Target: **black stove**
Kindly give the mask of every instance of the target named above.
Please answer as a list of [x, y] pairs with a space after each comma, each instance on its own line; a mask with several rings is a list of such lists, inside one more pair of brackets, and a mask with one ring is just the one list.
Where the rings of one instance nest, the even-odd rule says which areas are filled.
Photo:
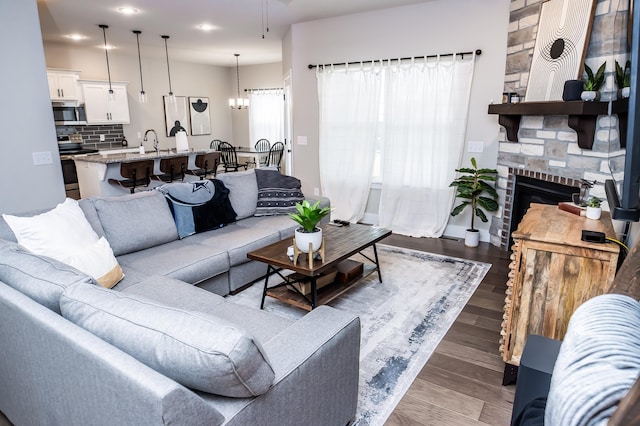
[[63, 148], [59, 149], [59, 153], [61, 156], [64, 155], [73, 155], [86, 154], [95, 153], [99, 152], [99, 150], [90, 148], [82, 148], [62, 149]]

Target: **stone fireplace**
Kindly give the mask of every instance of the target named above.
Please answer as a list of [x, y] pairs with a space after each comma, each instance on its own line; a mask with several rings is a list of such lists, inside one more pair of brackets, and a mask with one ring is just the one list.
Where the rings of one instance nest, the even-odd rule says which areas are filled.
[[[616, 114], [598, 116], [592, 149], [584, 149], [579, 146], [577, 134], [569, 125], [569, 118], [565, 115], [522, 115], [518, 133], [518, 142], [508, 141], [505, 129], [501, 128], [499, 139], [499, 152], [497, 162], [500, 211], [492, 218], [490, 230], [491, 243], [504, 249], [509, 249], [510, 234], [518, 224], [512, 224], [516, 180], [519, 176], [574, 188], [579, 193], [581, 180], [596, 181], [589, 194], [605, 199], [604, 181], [613, 177], [617, 181], [622, 181], [625, 151], [620, 145], [619, 121]], [[629, 0], [598, 0], [586, 61], [592, 68], [607, 61], [607, 75], [602, 100], [615, 99], [616, 89], [613, 78], [614, 60], [623, 63], [627, 59], [626, 28]], [[516, 92], [524, 99], [537, 28], [538, 18], [542, 1], [512, 0], [504, 92]], [[604, 201], [602, 209], [609, 209]]]

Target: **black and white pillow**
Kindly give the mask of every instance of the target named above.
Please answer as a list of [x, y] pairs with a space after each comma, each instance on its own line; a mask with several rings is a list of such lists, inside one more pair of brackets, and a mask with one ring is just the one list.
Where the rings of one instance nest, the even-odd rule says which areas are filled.
[[296, 212], [295, 204], [300, 203], [304, 200], [304, 196], [301, 190], [301, 185], [300, 180], [294, 177], [283, 175], [278, 170], [267, 170], [255, 169], [256, 177], [258, 188], [258, 199], [256, 211], [254, 216], [263, 216], [287, 214]]

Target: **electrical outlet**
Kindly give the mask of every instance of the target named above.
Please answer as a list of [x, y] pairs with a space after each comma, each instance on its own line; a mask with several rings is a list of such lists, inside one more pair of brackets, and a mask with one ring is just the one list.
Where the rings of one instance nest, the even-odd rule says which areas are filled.
[[34, 152], [32, 153], [33, 163], [35, 165], [43, 165], [52, 164], [52, 154], [49, 150], [44, 152]]
[[101, 142], [104, 142], [105, 140], [105, 136], [104, 134], [100, 134], [99, 137]]
[[320, 192], [319, 188], [314, 188], [313, 193], [314, 191], [314, 196], [319, 196], [320, 194]]

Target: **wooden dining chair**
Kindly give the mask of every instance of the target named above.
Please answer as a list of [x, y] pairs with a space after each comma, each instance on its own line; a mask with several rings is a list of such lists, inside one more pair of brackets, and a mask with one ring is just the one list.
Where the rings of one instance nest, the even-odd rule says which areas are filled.
[[238, 163], [237, 154], [233, 146], [226, 142], [221, 142], [219, 145], [219, 149], [221, 156], [221, 161], [225, 172], [232, 171], [238, 171], [240, 167], [247, 169], [248, 165], [247, 163]]
[[279, 172], [281, 168], [281, 163], [283, 155], [284, 149], [284, 142], [276, 142], [271, 147], [269, 151], [268, 157], [268, 161], [267, 166], [272, 167], [277, 167]]
[[259, 162], [260, 166], [267, 166], [268, 162], [268, 153], [271, 147], [271, 145], [268, 139], [263, 138], [258, 140], [254, 146], [256, 152], [261, 152], [266, 154], [259, 156]]

